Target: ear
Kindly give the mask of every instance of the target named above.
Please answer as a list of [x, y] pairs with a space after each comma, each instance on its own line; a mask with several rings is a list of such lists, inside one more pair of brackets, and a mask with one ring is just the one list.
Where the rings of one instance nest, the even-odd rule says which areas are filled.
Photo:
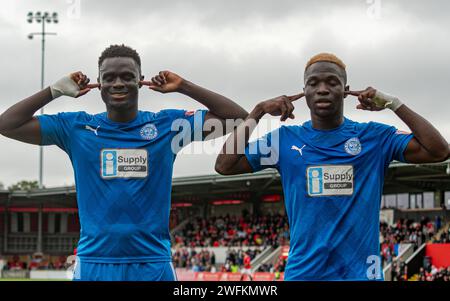
[[97, 82], [99, 85], [98, 89], [101, 90], [101, 85], [99, 77], [97, 77]]
[[140, 82], [144, 80], [144, 75], [141, 75], [140, 78], [138, 86], [140, 89], [142, 86], [142, 84]]
[[[344, 89], [345, 92], [350, 91], [350, 89], [349, 85], [346, 85]], [[348, 95], [349, 94], [344, 94], [344, 98], [346, 98]]]

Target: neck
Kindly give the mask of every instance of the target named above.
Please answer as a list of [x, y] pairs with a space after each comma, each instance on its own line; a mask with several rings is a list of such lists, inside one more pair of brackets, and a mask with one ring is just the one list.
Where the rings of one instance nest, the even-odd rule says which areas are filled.
[[136, 106], [135, 108], [127, 110], [117, 110], [109, 108], [108, 107], [107, 113], [108, 119], [109, 119], [115, 122], [119, 122], [124, 123], [129, 122], [136, 118], [138, 111]]
[[337, 114], [333, 116], [322, 117], [315, 115], [311, 115], [312, 126], [314, 129], [325, 130], [333, 129], [339, 127], [344, 121], [344, 116], [341, 114]]

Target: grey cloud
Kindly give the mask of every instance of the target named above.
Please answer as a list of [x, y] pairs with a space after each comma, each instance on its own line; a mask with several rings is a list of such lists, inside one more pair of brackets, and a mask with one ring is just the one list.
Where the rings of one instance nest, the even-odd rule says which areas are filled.
[[[61, 23], [50, 28], [58, 33], [58, 37], [49, 37], [47, 45], [46, 84], [51, 83], [68, 72], [82, 70], [94, 80], [97, 74], [97, 59], [101, 51], [110, 44], [123, 42], [137, 49], [142, 58], [144, 71], [147, 78], [159, 70], [169, 69], [196, 83], [230, 97], [250, 111], [258, 101], [284, 94], [293, 94], [302, 89], [303, 67], [309, 57], [320, 51], [331, 51], [342, 57], [348, 66], [349, 82], [353, 89], [361, 89], [370, 85], [398, 96], [435, 125], [450, 141], [449, 103], [445, 96], [450, 76], [450, 44], [447, 39], [450, 29], [445, 13], [450, 5], [445, 1], [435, 1], [432, 5], [417, 1], [381, 1], [381, 21], [366, 20], [367, 1], [328, 1], [317, 3], [318, 1], [147, 1], [81, 1], [81, 19], [67, 19], [68, 2], [40, 1], [29, 3], [7, 0], [15, 6], [10, 10], [17, 22], [0, 16], [0, 38], [6, 42], [1, 46], [2, 66], [7, 72], [0, 75], [2, 86], [0, 113], [21, 99], [38, 91], [40, 78], [40, 44], [38, 40], [29, 41], [26, 36], [29, 32], [38, 30], [37, 24], [26, 24], [25, 17], [27, 10], [54, 8], [60, 12]], [[37, 178], [37, 148], [0, 137], [0, 181], [8, 185], [23, 178]], [[366, 25], [370, 22], [390, 22], [392, 26], [387, 33], [400, 32], [385, 44], [349, 40], [359, 28], [339, 28], [326, 18], [333, 14], [345, 21], [358, 17]], [[54, 146], [45, 150], [45, 179], [49, 186], [74, 183], [70, 162], [65, 154]], [[168, 107], [193, 109], [201, 106], [183, 95], [162, 95], [151, 91], [140, 90], [140, 109], [155, 111]], [[84, 97], [76, 100], [63, 97], [45, 107], [47, 113], [84, 110], [93, 113], [105, 110], [98, 91], [93, 91]], [[215, 155], [181, 155], [176, 161], [174, 175], [206, 174], [213, 173]], [[368, 113], [355, 110], [356, 100], [348, 99], [346, 115], [358, 121], [375, 120], [405, 128], [392, 113]], [[296, 107], [296, 120], [290, 124], [300, 123], [308, 119], [309, 113], [305, 103], [297, 102]]]

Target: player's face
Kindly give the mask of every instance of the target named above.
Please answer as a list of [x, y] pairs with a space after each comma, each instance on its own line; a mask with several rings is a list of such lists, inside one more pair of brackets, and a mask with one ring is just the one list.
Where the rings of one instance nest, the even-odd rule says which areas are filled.
[[334, 116], [337, 114], [342, 114], [343, 110], [344, 91], [349, 88], [345, 88], [345, 71], [336, 64], [328, 62], [317, 62], [308, 67], [305, 73], [305, 86], [304, 90], [307, 103], [313, 115], [323, 118]]
[[101, 85], [101, 96], [107, 107], [121, 110], [125, 110], [133, 108], [137, 106], [139, 85], [139, 81], [141, 80], [140, 70], [138, 65], [132, 58], [126, 57], [117, 57], [115, 58], [108, 58], [103, 61], [99, 69], [99, 82]]

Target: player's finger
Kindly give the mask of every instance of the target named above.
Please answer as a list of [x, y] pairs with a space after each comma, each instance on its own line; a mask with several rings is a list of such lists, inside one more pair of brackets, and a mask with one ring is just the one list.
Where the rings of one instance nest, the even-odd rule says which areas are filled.
[[81, 86], [84, 88], [89, 84], [90, 80], [89, 78], [85, 78], [82, 82]]
[[292, 113], [295, 108], [293, 105], [290, 101], [287, 101], [286, 104], [288, 108], [287, 114], [287, 118], [291, 118], [294, 119], [290, 116], [294, 116], [293, 115]]
[[371, 111], [372, 110], [372, 106], [370, 105], [364, 105], [364, 108], [369, 111]]
[[362, 98], [358, 100], [360, 101], [360, 103], [365, 106], [367, 107], [371, 106], [371, 102], [370, 99], [366, 98]]
[[79, 74], [76, 73], [72, 75], [71, 78], [74, 82], [78, 84], [79, 80]]
[[165, 85], [167, 82], [167, 78], [166, 80], [165, 72], [161, 71], [160, 70], [159, 75], [162, 79]]
[[355, 107], [358, 109], [367, 111], [371, 111], [371, 108], [367, 106], [361, 105], [363, 104], [359, 104]]
[[139, 81], [140, 84], [146, 86], [150, 86], [154, 84], [150, 81]]
[[369, 93], [366, 91], [365, 91], [358, 96], [358, 100], [365, 105], [370, 105], [370, 100]]
[[[290, 104], [290, 101], [286, 101], [284, 104], [286, 108], [286, 110], [283, 121], [286, 121], [289, 117], [291, 114], [293, 109], [293, 105]], [[292, 111], [290, 106], [290, 105], [292, 106]]]
[[155, 85], [155, 84], [159, 86], [163, 85], [162, 84], [158, 79], [157, 77], [153, 77], [151, 80], [153, 85]]
[[282, 102], [280, 102], [281, 115], [280, 119], [281, 121], [285, 121], [288, 117], [287, 113], [288, 111], [288, 109], [286, 104], [283, 100]]
[[78, 95], [77, 94], [77, 98], [86, 94], [91, 90], [90, 88], [86, 88], [82, 90], [81, 89]]
[[349, 95], [356, 96], [356, 97], [360, 95], [363, 91], [352, 91], [348, 90], [350, 91], [344, 91], [344, 95]]
[[86, 75], [84, 75], [81, 71], [78, 75], [78, 77], [80, 81], [84, 81], [86, 77]]
[[375, 108], [376, 106], [376, 105], [373, 100], [374, 95], [370, 92], [372, 91], [368, 91], [365, 95], [365, 97], [362, 102], [363, 104], [372, 108]]
[[94, 88], [98, 88], [102, 86], [98, 83], [95, 84], [87, 84], [86, 88], [93, 89]]
[[288, 96], [287, 96], [290, 102], [296, 101], [297, 100], [303, 97], [305, 95], [303, 92], [296, 95]]
[[160, 86], [153, 84], [151, 85], [149, 85], [149, 89], [159, 92], [163, 92], [163, 90]]
[[159, 75], [156, 76], [157, 79], [162, 85], [165, 84], [165, 80], [163, 76]]
[[75, 72], [71, 74], [70, 73], [70, 77], [73, 81], [78, 82], [80, 75], [81, 72], [79, 71], [77, 72]]

